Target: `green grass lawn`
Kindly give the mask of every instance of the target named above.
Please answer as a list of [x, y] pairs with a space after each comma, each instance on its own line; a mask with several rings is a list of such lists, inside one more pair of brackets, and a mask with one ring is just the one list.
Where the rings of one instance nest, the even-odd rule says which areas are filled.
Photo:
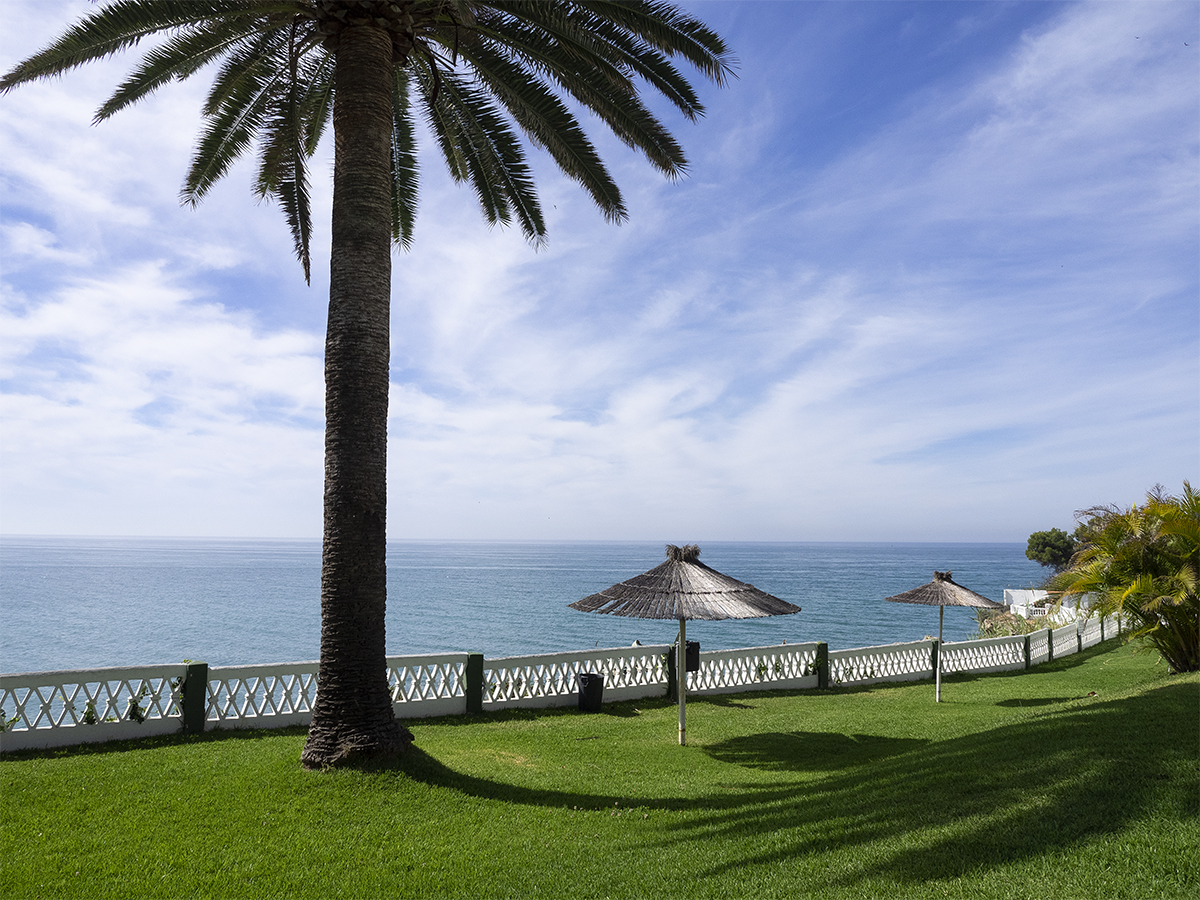
[[677, 746], [675, 706], [659, 700], [608, 705], [600, 715], [571, 710], [505, 713], [410, 722], [417, 747], [397, 766], [311, 774], [298, 767], [304, 731], [229, 732], [0, 757], [3, 809], [0, 842], [0, 897], [685, 897], [1184, 897], [1200, 897], [1200, 678], [1169, 675], [1154, 655], [1111, 642], [1023, 674], [947, 677], [939, 706], [929, 682], [857, 689], [729, 695], [689, 701], [689, 747]]

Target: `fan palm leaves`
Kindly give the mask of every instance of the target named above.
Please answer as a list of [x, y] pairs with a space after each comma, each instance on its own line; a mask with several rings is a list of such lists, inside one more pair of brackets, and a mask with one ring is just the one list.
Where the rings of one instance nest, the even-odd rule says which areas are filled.
[[516, 224], [535, 246], [545, 240], [546, 226], [521, 137], [542, 150], [590, 196], [606, 219], [619, 222], [628, 216], [620, 191], [573, 111], [584, 109], [670, 179], [686, 172], [682, 147], [640, 98], [642, 86], [662, 95], [689, 120], [704, 112], [698, 96], [674, 63], [680, 60], [720, 85], [731, 73], [729, 52], [720, 38], [700, 22], [669, 4], [650, 0], [500, 0], [109, 0], [71, 26], [57, 41], [0, 78], [0, 93], [148, 43], [152, 45], [95, 115], [100, 122], [168, 84], [211, 68], [214, 77], [202, 110], [204, 122], [182, 189], [183, 202], [196, 204], [242, 156], [257, 155], [256, 193], [281, 205], [306, 279], [310, 277], [311, 212], [309, 162], [332, 123], [334, 151], [329, 310], [325, 356], [326, 420], [320, 688], [302, 761], [313, 768], [403, 750], [412, 737], [395, 719], [385, 661], [387, 429], [391, 248], [412, 244], [419, 184], [417, 137], [423, 120], [455, 180], [470, 186], [489, 224]]
[[1133, 636], [1143, 638], [1156, 648], [1174, 671], [1200, 670], [1200, 494], [1186, 481], [1182, 495], [1173, 497], [1158, 487], [1148, 494], [1145, 503], [1124, 509], [1112, 506], [1092, 508], [1081, 513], [1083, 545], [1073, 559], [1069, 570], [1053, 579], [1053, 586], [1073, 594], [1091, 594], [1096, 597], [1102, 614], [1122, 614], [1134, 627]]

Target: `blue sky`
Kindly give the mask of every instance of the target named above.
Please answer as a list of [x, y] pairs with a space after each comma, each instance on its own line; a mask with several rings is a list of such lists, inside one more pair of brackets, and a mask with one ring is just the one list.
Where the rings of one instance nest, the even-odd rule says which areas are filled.
[[[535, 153], [551, 244], [535, 252], [515, 232], [485, 226], [468, 191], [450, 184], [434, 155], [423, 155], [423, 193], [414, 248], [394, 258], [388, 534], [397, 539], [1024, 541], [1032, 530], [1070, 526], [1076, 508], [1136, 501], [1157, 481], [1176, 491], [1200, 460], [1200, 4], [1193, 2], [1085, 3], [701, 2], [687, 4], [727, 39], [738, 57], [738, 77], [725, 89], [702, 85], [708, 116], [692, 125], [655, 103], [689, 152], [690, 176], [669, 184], [617, 141], [591, 130], [626, 195], [631, 221], [615, 228]], [[319, 156], [313, 287], [305, 287], [280, 211], [250, 195], [251, 165], [240, 167], [196, 210], [176, 200], [198, 124], [204, 73], [95, 128], [90, 116], [134, 60], [126, 56], [0, 98], [0, 533], [318, 537], [321, 527], [322, 349], [327, 279], [330, 150]], [[87, 4], [8, 0], [3, 70], [51, 41]]]

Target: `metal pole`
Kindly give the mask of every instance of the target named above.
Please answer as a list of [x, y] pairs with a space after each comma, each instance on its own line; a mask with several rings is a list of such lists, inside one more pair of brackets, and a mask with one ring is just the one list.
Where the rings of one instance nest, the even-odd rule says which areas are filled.
[[687, 680], [686, 639], [686, 619], [681, 618], [676, 658], [677, 662], [678, 714], [678, 726], [679, 744], [682, 746], [686, 744], [686, 684]]
[[941, 684], [942, 652], [942, 643], [944, 606], [939, 606], [939, 624], [938, 647], [935, 675], [935, 702], [940, 702]]

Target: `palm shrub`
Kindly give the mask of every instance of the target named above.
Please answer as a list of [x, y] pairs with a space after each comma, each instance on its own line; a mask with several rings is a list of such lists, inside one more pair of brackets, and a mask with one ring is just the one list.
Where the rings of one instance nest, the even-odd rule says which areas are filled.
[[976, 609], [976, 615], [978, 627], [976, 636], [981, 639], [997, 637], [1029, 634], [1046, 628], [1045, 622], [1026, 618], [1007, 610]]
[[55, 42], [0, 78], [0, 93], [136, 46], [154, 44], [95, 116], [103, 120], [168, 83], [216, 68], [203, 113], [206, 122], [186, 178], [183, 200], [197, 203], [241, 155], [257, 149], [257, 193], [280, 202], [307, 279], [311, 228], [308, 164], [331, 121], [334, 150], [329, 311], [325, 352], [326, 410], [320, 689], [302, 762], [312, 768], [404, 750], [413, 738], [394, 718], [385, 659], [386, 441], [389, 380], [391, 249], [411, 242], [418, 200], [417, 119], [424, 119], [454, 179], [471, 186], [489, 223], [516, 223], [535, 245], [545, 239], [545, 225], [519, 134], [549, 155], [563, 172], [582, 186], [610, 221], [628, 216], [619, 190], [568, 104], [584, 109], [669, 178], [687, 170], [682, 148], [640, 98], [642, 86], [661, 94], [689, 120], [703, 114], [698, 96], [673, 63], [679, 59], [720, 85], [732, 63], [723, 40], [699, 21], [668, 3], [634, 0], [112, 0], [86, 15]]
[[1200, 594], [1196, 588], [1200, 567], [1200, 495], [1185, 480], [1182, 495], [1172, 496], [1159, 486], [1149, 492], [1143, 505], [1095, 507], [1080, 513], [1082, 546], [1073, 559], [1069, 569], [1052, 580], [1055, 587], [1071, 594], [1091, 594], [1098, 599], [1095, 608], [1103, 615], [1120, 614], [1133, 628], [1131, 636], [1144, 639], [1156, 649], [1174, 672], [1200, 671]]

